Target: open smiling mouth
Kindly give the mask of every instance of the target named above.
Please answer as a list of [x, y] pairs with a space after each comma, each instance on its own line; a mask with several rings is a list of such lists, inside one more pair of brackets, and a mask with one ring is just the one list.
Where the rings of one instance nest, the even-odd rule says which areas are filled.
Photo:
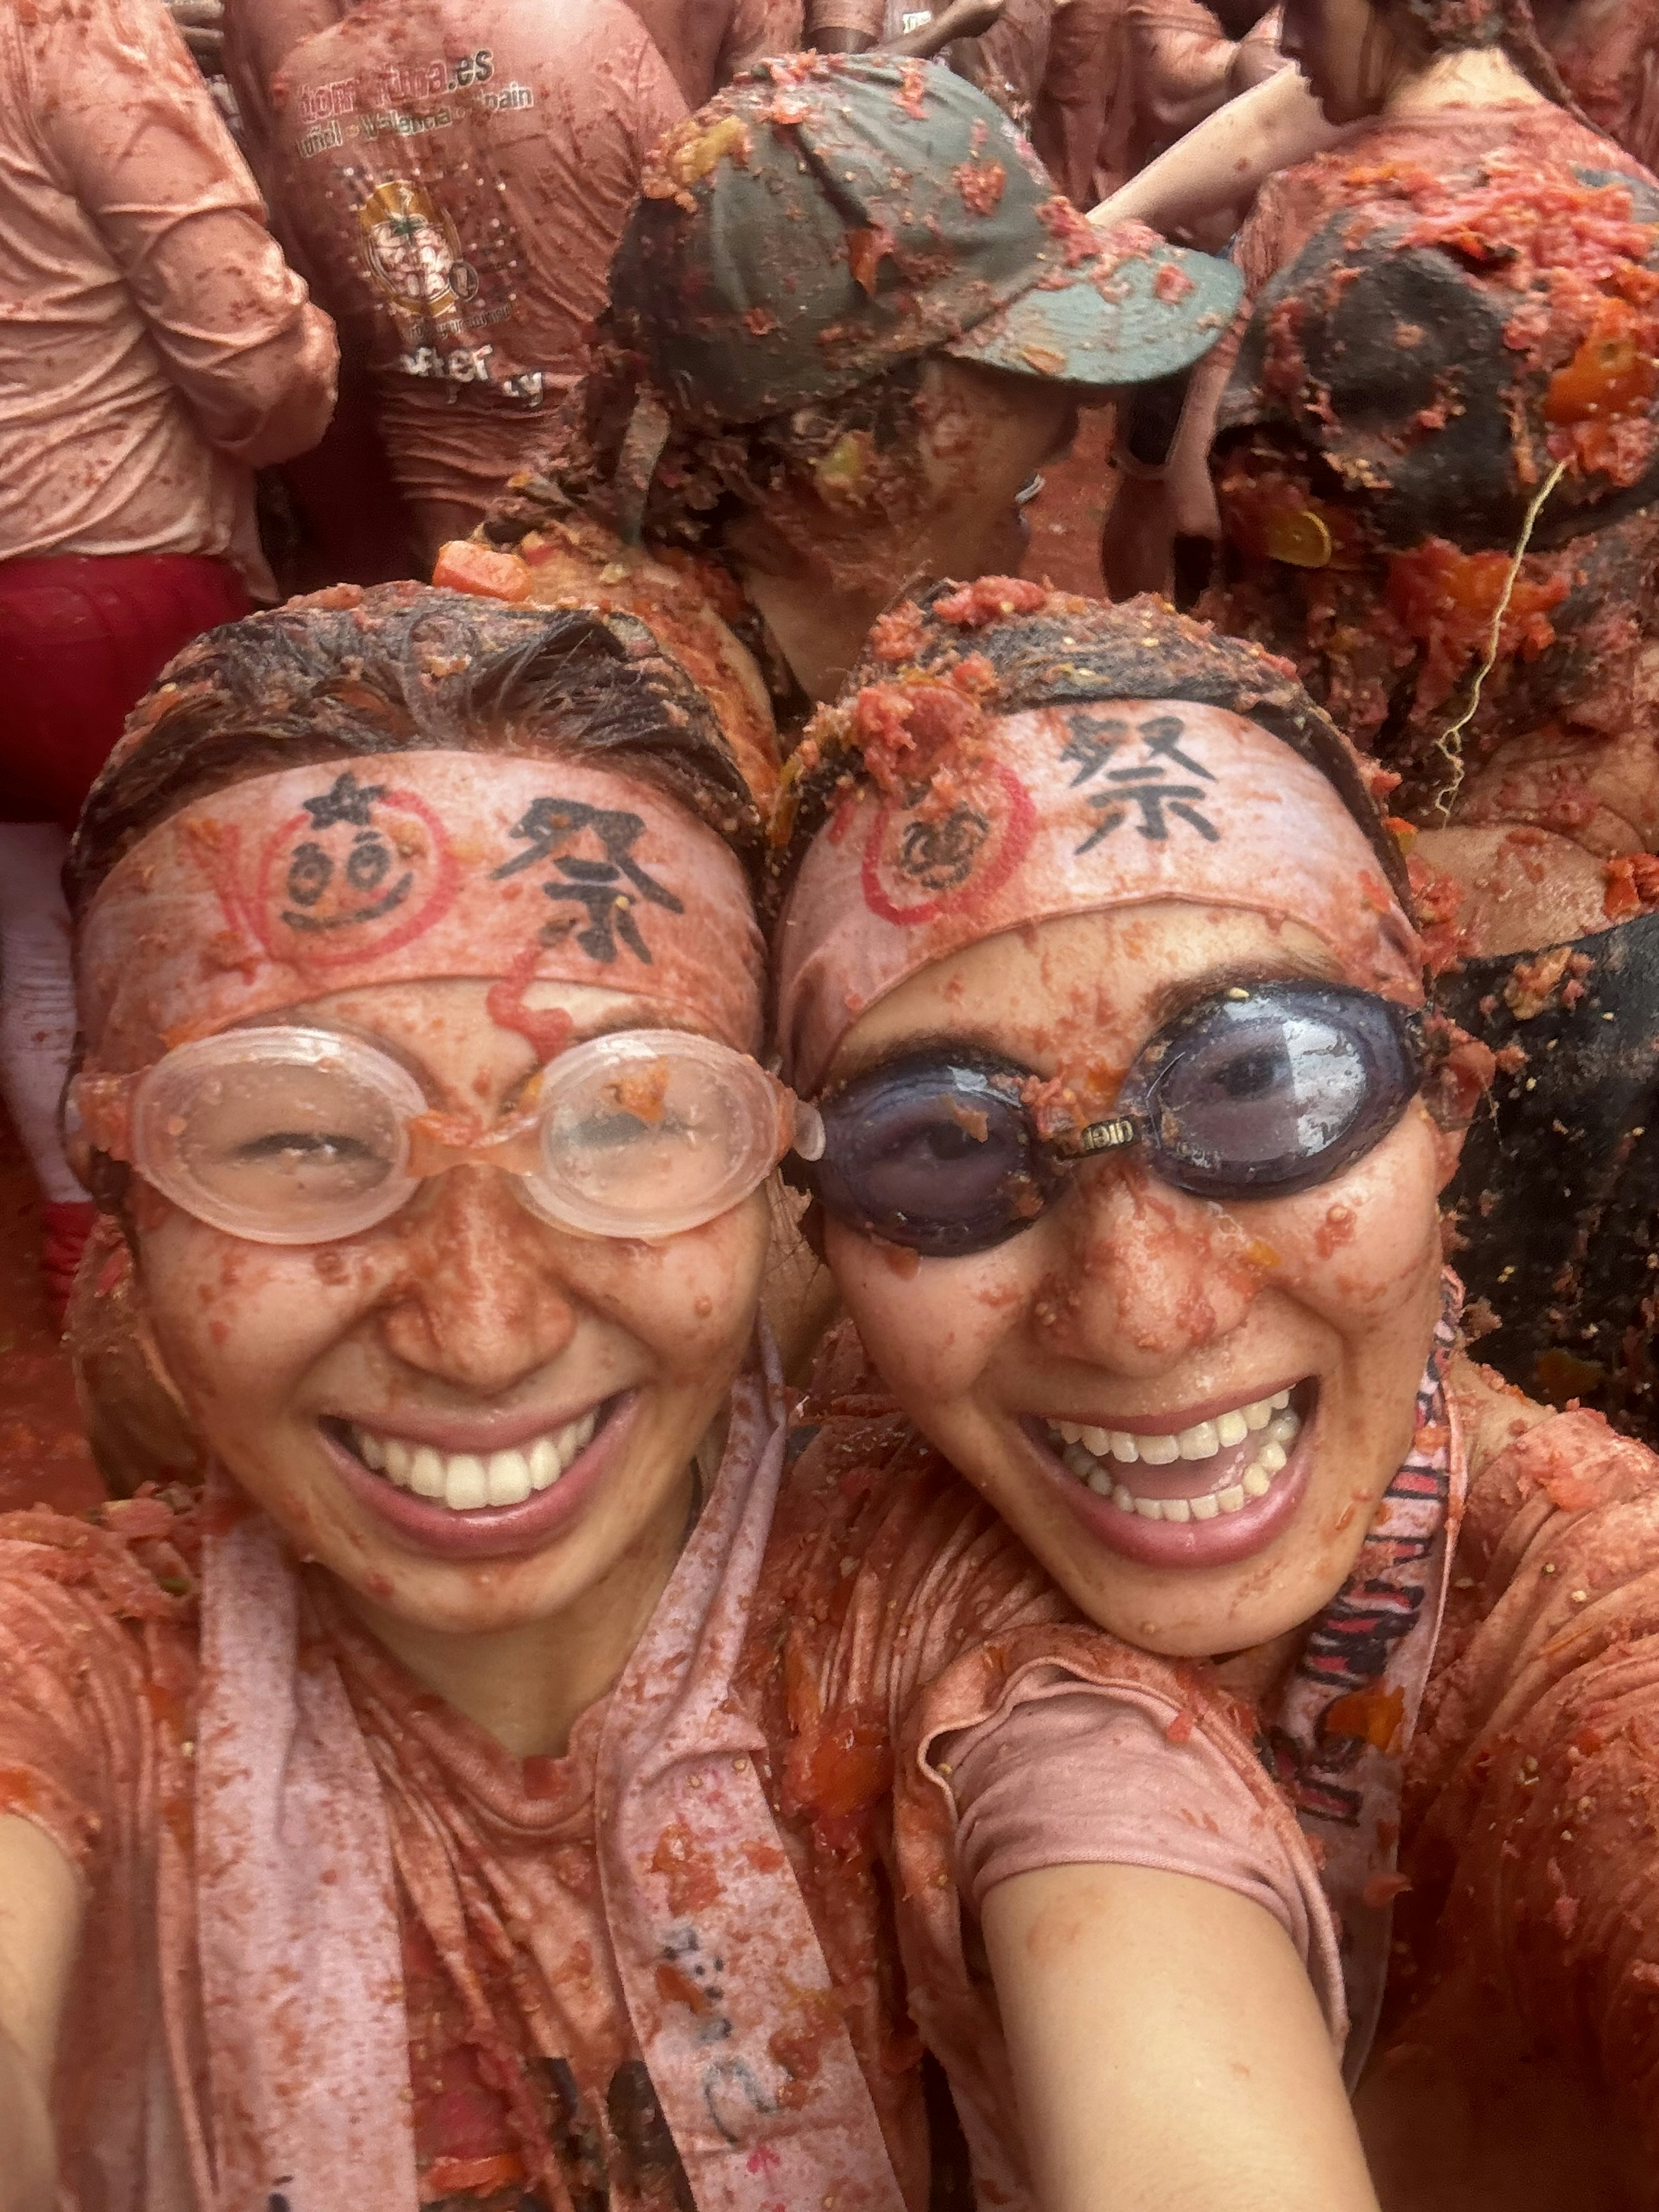
[[1235, 1565], [1273, 1543], [1298, 1511], [1313, 1466], [1312, 1425], [1320, 1392], [1317, 1379], [1308, 1377], [1168, 1431], [1093, 1425], [1063, 1419], [1029, 1418], [1023, 1423], [1077, 1518], [1096, 1540], [1127, 1558], [1158, 1569]]
[[1149, 1434], [1060, 1422], [1042, 1424], [1052, 1448], [1066, 1469], [1098, 1497], [1109, 1498], [1121, 1512], [1179, 1524], [1237, 1514], [1253, 1499], [1265, 1497], [1286, 1465], [1304, 1423], [1287, 1389], [1179, 1431]]
[[513, 1447], [488, 1453], [447, 1452], [343, 1419], [330, 1419], [324, 1424], [332, 1440], [362, 1465], [401, 1491], [459, 1514], [520, 1505], [557, 1484], [608, 1420], [618, 1401], [607, 1400], [576, 1419], [526, 1439]]

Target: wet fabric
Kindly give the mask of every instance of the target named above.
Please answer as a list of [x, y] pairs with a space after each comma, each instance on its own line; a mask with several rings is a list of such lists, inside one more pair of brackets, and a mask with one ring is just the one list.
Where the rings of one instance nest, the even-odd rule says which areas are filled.
[[971, 739], [929, 761], [914, 741], [927, 724], [959, 732], [967, 701], [946, 684], [908, 686], [870, 685], [851, 709], [868, 768], [883, 740], [897, 746], [881, 789], [848, 798], [806, 851], [775, 937], [778, 1047], [786, 1079], [805, 1097], [821, 1088], [841, 1040], [865, 1011], [909, 977], [963, 946], [1063, 914], [1095, 913], [1159, 899], [1241, 907], [1297, 920], [1331, 947], [1347, 981], [1413, 1004], [1420, 994], [1420, 945], [1352, 817], [1326, 777], [1261, 727], [1222, 709], [1120, 699], [1035, 710], [1000, 722], [1001, 758], [977, 759]]
[[1216, 15], [1198, 0], [1127, 0], [1127, 65], [1133, 90], [1133, 123], [1129, 154], [1130, 173], [1133, 173], [1220, 106], [1231, 95], [1285, 65], [1277, 52], [1280, 10], [1272, 8], [1241, 41], [1231, 39]]
[[356, 986], [462, 976], [495, 980], [507, 997], [496, 1018], [509, 1021], [526, 988], [538, 979], [627, 991], [667, 1018], [690, 1019], [741, 1052], [755, 1048], [765, 957], [744, 873], [726, 844], [652, 789], [581, 763], [433, 749], [357, 758], [247, 779], [178, 811], [150, 833], [106, 877], [81, 927], [77, 969], [82, 1027], [102, 1069], [145, 1066], [171, 1042]]
[[[1641, 300], [1655, 187], [1626, 156], [1561, 111], [1540, 102], [1446, 112], [1372, 125], [1335, 151], [1268, 181], [1237, 245], [1255, 315], [1222, 403], [1211, 466], [1224, 536], [1219, 570], [1197, 611], [1291, 659], [1304, 682], [1358, 743], [1407, 778], [1398, 811], [1414, 819], [1459, 770], [1439, 741], [1465, 705], [1503, 604], [1497, 650], [1462, 745], [1471, 764], [1493, 743], [1544, 724], [1553, 713], [1605, 734], [1629, 726], [1636, 713], [1637, 653], [1648, 629], [1646, 582], [1659, 543], [1650, 488], [1653, 429], [1638, 369], [1626, 392], [1591, 393], [1594, 324], [1649, 312], [1612, 298], [1621, 285]], [[1320, 266], [1343, 315], [1372, 319], [1378, 354], [1382, 395], [1321, 422], [1304, 412], [1297, 329], [1315, 314], [1295, 289], [1297, 258], [1320, 234], [1334, 242]], [[1432, 248], [1382, 257], [1360, 284], [1345, 276], [1346, 229], [1363, 211], [1366, 231], [1444, 235]], [[1447, 359], [1444, 403], [1415, 391], [1417, 337], [1441, 330], [1449, 318], [1469, 334]], [[1585, 247], [1573, 228], [1605, 218], [1620, 239], [1608, 284], [1568, 296]], [[1519, 303], [1505, 288], [1504, 200], [1547, 282]], [[1463, 246], [1455, 228], [1463, 195], [1479, 213]], [[1510, 563], [1530, 520], [1533, 533], [1513, 581]]]
[[269, 202], [274, 201], [278, 142], [270, 91], [275, 75], [289, 53], [305, 40], [337, 22], [349, 12], [350, 0], [222, 0], [224, 71], [235, 102], [243, 151]]
[[1653, 1047], [1659, 1015], [1659, 915], [1645, 915], [1575, 941], [1527, 955], [1467, 959], [1437, 985], [1437, 1003], [1497, 1060], [1486, 1097], [1473, 1121], [1448, 1200], [1456, 1209], [1459, 1264], [1493, 1326], [1480, 1340], [1480, 1354], [1522, 1389], [1556, 1402], [1584, 1401], [1650, 1441], [1659, 1435], [1659, 1381], [1652, 1358], [1659, 1285], [1649, 1258], [1659, 1247], [1659, 1093]]
[[[1246, 1802], [1341, 2033], [1334, 1935], [1291, 1814], [1213, 1687], [1081, 1626], [1009, 1533], [934, 1457], [840, 1395], [821, 1434], [797, 1429], [786, 1474], [781, 1390], [773, 1368], [738, 1385], [721, 1468], [659, 1605], [615, 1689], [578, 1720], [564, 1758], [515, 1759], [425, 1690], [349, 1620], [325, 1580], [295, 1571], [269, 1523], [216, 1474], [202, 1502], [143, 1497], [100, 1509], [99, 1527], [38, 1510], [0, 1527], [0, 1807], [42, 1827], [82, 1872], [87, 1914], [56, 2087], [68, 2202], [110, 2212], [261, 2203], [275, 2185], [295, 2212], [481, 2201], [490, 2212], [608, 2205], [616, 2212], [767, 2212], [780, 2201], [921, 2212], [930, 2200], [929, 2140], [916, 2021], [949, 2068], [980, 2172], [1030, 2206], [994, 2002], [967, 1960], [954, 1883], [956, 1811], [929, 1747], [967, 1729], [994, 1762], [1036, 1699], [1085, 1683], [1109, 1713], [1148, 1711], [1222, 1765], [1228, 1801]], [[1043, 1796], [1036, 1781], [1021, 1808], [1023, 1858], [1042, 1864]], [[1045, 1825], [1069, 1852], [1079, 1833], [1056, 1769]], [[993, 1807], [975, 1827], [992, 1858], [1006, 1850]]]
[[1401, 1864], [1412, 1886], [1396, 1909], [1399, 1968], [1381, 2060], [1369, 2092], [1396, 2120], [1389, 2135], [1367, 2128], [1385, 2199], [1427, 2206], [1589, 2203], [1630, 2212], [1649, 2204], [1659, 2120], [1654, 1991], [1659, 1972], [1652, 1850], [1659, 1643], [1659, 1471], [1653, 1456], [1585, 1411], [1547, 1419], [1515, 1397], [1483, 1415], [1439, 1656], [1409, 1761]]
[[0, 556], [168, 555], [229, 558], [254, 596], [276, 596], [255, 531], [252, 470], [311, 447], [325, 428], [334, 395], [334, 335], [264, 228], [259, 196], [161, 0], [40, 0], [0, 17]]
[[512, 0], [365, 0], [344, 20], [293, 50], [272, 92], [281, 140], [283, 214], [355, 353], [371, 371], [392, 471], [429, 549], [471, 528], [535, 441], [543, 409], [559, 399], [580, 371], [586, 326], [605, 302], [606, 270], [653, 142], [685, 112], [668, 69], [637, 16], [617, 0], [520, 7]]
[[1073, 0], [1055, 11], [1050, 28], [1048, 63], [1030, 125], [1033, 143], [1042, 161], [1074, 204], [1085, 210], [1115, 191], [1131, 172], [1128, 143], [1133, 106], [1128, 95], [1126, 0]]
[[88, 791], [120, 734], [125, 717], [175, 653], [201, 632], [252, 611], [246, 587], [229, 561], [173, 554], [141, 554], [98, 558], [67, 555], [0, 562], [0, 695], [6, 705], [0, 736], [0, 821], [53, 821], [72, 832]]
[[610, 281], [616, 336], [638, 352], [678, 428], [761, 422], [805, 402], [828, 400], [935, 349], [1003, 371], [1101, 388], [1172, 373], [1206, 352], [1234, 301], [1237, 279], [1228, 264], [1170, 247], [1144, 224], [1096, 232], [1063, 198], [1004, 113], [985, 94], [939, 65], [867, 54], [774, 61], [692, 116], [658, 149], [618, 250]]
[[802, 0], [628, 0], [668, 66], [688, 108], [705, 103], [719, 87], [764, 56], [797, 52], [805, 42]]

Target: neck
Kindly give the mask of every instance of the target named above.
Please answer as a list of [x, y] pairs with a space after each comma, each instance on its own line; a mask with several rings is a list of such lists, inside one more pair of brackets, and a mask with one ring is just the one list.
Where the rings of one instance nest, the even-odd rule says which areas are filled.
[[615, 1684], [650, 1620], [683, 1548], [696, 1494], [696, 1476], [690, 1468], [652, 1527], [602, 1577], [557, 1614], [477, 1632], [445, 1632], [407, 1621], [338, 1580], [333, 1585], [342, 1601], [414, 1677], [517, 1757], [562, 1757], [576, 1719]]
[[1423, 70], [1401, 81], [1386, 97], [1382, 112], [1388, 116], [1404, 116], [1445, 107], [1497, 106], [1522, 101], [1548, 106], [1546, 97], [1531, 86], [1506, 53], [1494, 47], [1460, 51], [1437, 56]]
[[828, 531], [810, 551], [782, 535], [757, 514], [742, 516], [728, 531], [725, 548], [747, 599], [757, 610], [801, 689], [817, 703], [829, 702], [840, 693], [876, 618], [906, 591], [916, 587], [919, 574], [906, 572], [902, 556], [885, 562], [872, 562], [868, 536], [861, 546], [847, 546]]

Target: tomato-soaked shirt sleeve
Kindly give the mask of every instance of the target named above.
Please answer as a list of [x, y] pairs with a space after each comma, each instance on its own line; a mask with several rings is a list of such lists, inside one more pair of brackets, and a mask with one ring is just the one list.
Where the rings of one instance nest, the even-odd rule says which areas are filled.
[[106, 0], [56, 27], [37, 52], [38, 127], [58, 174], [118, 269], [168, 374], [208, 441], [229, 458], [255, 468], [306, 451], [323, 434], [333, 405], [337, 356], [333, 331], [271, 238], [253, 182], [159, 0]]
[[67, 1517], [41, 1511], [9, 1516], [0, 1525], [0, 1812], [19, 1815], [40, 1828], [88, 1879], [97, 1881], [131, 1826], [131, 1792], [146, 1760], [154, 1717], [141, 1637], [134, 1633], [147, 1610], [164, 1614], [167, 1602], [153, 1587], [145, 1594], [119, 1547], [107, 1535]]
[[1276, 1918], [1308, 1966], [1331, 2020], [1340, 2018], [1340, 1973], [1319, 1893], [1306, 1887], [1312, 1867], [1207, 1735], [1196, 1729], [1178, 1697], [1149, 1687], [1080, 1686], [1056, 1668], [1048, 1687], [1028, 1686], [1024, 1696], [981, 1724], [939, 1738], [932, 1752], [933, 1769], [948, 1780], [957, 1811], [957, 1876], [963, 1903], [976, 1912], [996, 1884], [1022, 1873], [1078, 1863], [1133, 1865], [1212, 1881], [1252, 1900]]
[[[1395, 2018], [1382, 2073], [1417, 2110], [1447, 2081], [1449, 2101], [1502, 2098], [1555, 2066], [1592, 2094], [1608, 2123], [1659, 2153], [1659, 1460], [1588, 1412], [1547, 1418], [1482, 1462], [1478, 1446], [1445, 1627], [1408, 1771], [1401, 1867], [1413, 1886], [1397, 1910], [1396, 1931], [1415, 1953], [1416, 1988], [1434, 1993], [1409, 2019]], [[1555, 2202], [1609, 2202], [1582, 2172]], [[1532, 2115], [1519, 2096], [1505, 2133], [1523, 2133]]]
[[[1184, 1848], [1181, 1784], [1192, 1751], [1225, 1767], [1241, 1819], [1228, 1846], [1261, 1862], [1252, 1878], [1265, 1893], [1299, 1899], [1310, 1926], [1304, 1947], [1337, 2040], [1346, 2030], [1333, 1929], [1311, 1850], [1255, 1752], [1255, 1717], [1224, 1694], [1208, 1669], [1154, 1659], [1083, 1621], [999, 1516], [908, 1426], [869, 1370], [850, 1328], [826, 1342], [803, 1413], [799, 1449], [781, 1493], [755, 1622], [754, 1662], [774, 1709], [770, 1740], [787, 1742], [781, 1809], [807, 1829], [815, 1919], [850, 1929], [868, 1909], [866, 1865], [880, 1863], [894, 1920], [895, 1962], [825, 1942], [848, 2022], [883, 2011], [878, 1988], [901, 1974], [909, 2018], [947, 2075], [982, 2203], [1030, 2202], [1033, 2185], [1006, 2092], [1007, 2063], [994, 1995], [981, 1969], [972, 1899], [985, 1867], [1017, 1864], [1034, 1832], [1007, 1792], [994, 1789], [977, 1803], [970, 1863], [963, 1862], [948, 1745], [972, 1741], [985, 1754], [994, 1782], [999, 1746], [1040, 1764], [1045, 1722], [1030, 1709], [1077, 1691], [1102, 1714], [1145, 1715], [1134, 1802], [1106, 1804], [1098, 1834], [1088, 1833], [1088, 1808], [1069, 1830], [1067, 1848], [1080, 1860], [1113, 1857], [1131, 1832], [1139, 1863]], [[1069, 1786], [1064, 1778], [1044, 1777], [1045, 1803], [1057, 1806]], [[1163, 1729], [1168, 1774], [1158, 1771], [1156, 1737]], [[884, 2069], [902, 2068], [903, 2052], [883, 2051]]]

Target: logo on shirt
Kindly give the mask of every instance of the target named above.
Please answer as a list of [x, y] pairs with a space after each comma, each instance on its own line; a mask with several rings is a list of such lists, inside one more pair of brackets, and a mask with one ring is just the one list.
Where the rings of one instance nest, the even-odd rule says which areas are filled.
[[406, 179], [392, 179], [380, 185], [357, 211], [365, 258], [372, 278], [393, 307], [406, 314], [437, 321], [457, 313], [478, 292], [478, 273], [463, 256], [454, 225], [422, 185]]

